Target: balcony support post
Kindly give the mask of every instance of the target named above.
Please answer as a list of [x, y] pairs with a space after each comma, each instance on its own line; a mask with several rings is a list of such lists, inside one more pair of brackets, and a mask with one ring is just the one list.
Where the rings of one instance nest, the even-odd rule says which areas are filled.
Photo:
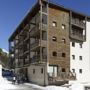
[[39, 0], [40, 8], [40, 64], [42, 60], [42, 0]]

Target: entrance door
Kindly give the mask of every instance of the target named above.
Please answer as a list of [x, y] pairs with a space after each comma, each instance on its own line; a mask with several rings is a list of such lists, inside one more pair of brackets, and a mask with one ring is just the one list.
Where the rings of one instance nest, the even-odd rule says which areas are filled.
[[49, 66], [49, 75], [51, 76], [55, 76], [56, 78], [58, 71], [57, 73], [58, 67], [56, 66]]

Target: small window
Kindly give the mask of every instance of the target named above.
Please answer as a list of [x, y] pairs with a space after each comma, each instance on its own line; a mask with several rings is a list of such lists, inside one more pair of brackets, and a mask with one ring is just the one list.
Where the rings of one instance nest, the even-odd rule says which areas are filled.
[[57, 27], [57, 24], [54, 20], [52, 24], [54, 26], [52, 27]]
[[75, 43], [73, 42], [72, 41], [72, 46], [75, 47]]
[[65, 53], [64, 53], [62, 53], [62, 57], [64, 57], [65, 59], [66, 55]]
[[61, 43], [65, 44], [66, 42], [67, 41], [63, 38], [62, 37]]
[[75, 60], [75, 55], [72, 55], [72, 59]]
[[52, 39], [53, 41], [57, 41], [57, 39], [54, 35]]
[[82, 48], [82, 44], [80, 42], [79, 46], [80, 44], [80, 48]]
[[72, 69], [72, 72], [75, 73], [75, 69]]
[[62, 24], [62, 29], [63, 31], [66, 27], [66, 25]]
[[33, 69], [33, 74], [35, 74], [35, 69]]
[[41, 68], [41, 72], [43, 75], [43, 68]]
[[65, 17], [65, 13], [62, 13], [62, 16]]
[[82, 73], [82, 69], [79, 69], [79, 73]]
[[82, 60], [82, 56], [79, 56], [79, 60]]
[[66, 72], [65, 68], [62, 68], [62, 72]]
[[53, 52], [53, 56], [57, 56], [57, 52]]

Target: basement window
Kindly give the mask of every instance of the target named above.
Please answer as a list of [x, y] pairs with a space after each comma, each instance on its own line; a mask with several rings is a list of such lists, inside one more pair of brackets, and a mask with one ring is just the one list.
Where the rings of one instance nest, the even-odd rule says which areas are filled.
[[52, 24], [53, 27], [57, 27], [57, 24], [54, 20]]
[[53, 41], [57, 41], [57, 39], [54, 35], [52, 39]]
[[57, 52], [54, 51], [52, 54], [54, 55], [52, 56], [57, 56]]
[[65, 53], [64, 53], [62, 53], [62, 57], [64, 57], [65, 59], [66, 55]]

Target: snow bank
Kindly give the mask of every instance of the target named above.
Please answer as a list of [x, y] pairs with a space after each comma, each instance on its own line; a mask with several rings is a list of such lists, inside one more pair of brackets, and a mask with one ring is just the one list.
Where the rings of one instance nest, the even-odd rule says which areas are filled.
[[[87, 84], [83, 83], [84, 84], [79, 83], [75, 83], [71, 84], [69, 88], [67, 88], [67, 86], [69, 86], [69, 84], [67, 85], [59, 86], [51, 86], [43, 87], [38, 85], [26, 83], [25, 85], [29, 85], [30, 87], [39, 89], [40, 90], [86, 90], [84, 88], [86, 87], [84, 86], [89, 86], [90, 88], [90, 83], [85, 83]], [[66, 87], [65, 87], [65, 86], [66, 86]]]
[[85, 90], [84, 87], [84, 85], [82, 84], [77, 83], [79, 84], [74, 84], [69, 88], [72, 90]]
[[55, 86], [49, 86], [45, 87], [33, 84], [27, 83], [25, 83], [25, 85], [29, 85], [30, 87], [39, 89], [40, 90], [69, 90], [69, 89], [65, 87]]
[[0, 81], [0, 90], [9, 89], [16, 89], [16, 86], [12, 85], [11, 82], [7, 81], [6, 79], [2, 78]]
[[65, 87], [55, 86], [48, 86], [43, 89], [44, 90], [69, 90], [69, 89]]
[[24, 84], [27, 85], [28, 85], [33, 88], [37, 88], [42, 90], [46, 87], [44, 87], [38, 85], [27, 83]]

